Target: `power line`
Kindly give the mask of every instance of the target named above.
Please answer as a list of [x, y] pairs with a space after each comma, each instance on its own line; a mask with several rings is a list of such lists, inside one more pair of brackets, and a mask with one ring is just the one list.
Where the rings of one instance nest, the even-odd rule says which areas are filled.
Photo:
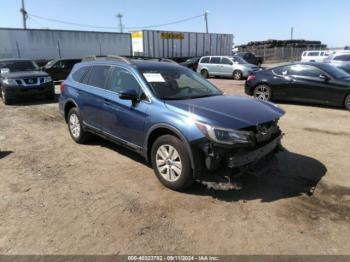
[[[33, 17], [35, 18], [49, 21], [63, 24], [75, 26], [88, 28], [105, 29], [111, 29], [113, 30], [120, 29], [120, 27], [99, 26], [86, 24], [64, 21], [56, 19], [41, 16], [29, 13], [28, 14], [29, 17]], [[195, 16], [167, 23], [161, 24], [144, 26], [132, 27], [122, 27], [125, 29], [144, 29], [160, 27], [181, 23], [201, 17], [202, 17], [206, 14], [202, 14]]]

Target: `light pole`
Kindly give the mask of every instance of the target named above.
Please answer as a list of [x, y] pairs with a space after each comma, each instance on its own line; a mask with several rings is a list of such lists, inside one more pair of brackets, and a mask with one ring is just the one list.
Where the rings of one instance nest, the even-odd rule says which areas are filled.
[[209, 11], [207, 9], [204, 14], [205, 21], [206, 27], [206, 32], [208, 35], [208, 15]]
[[123, 32], [123, 28], [122, 19], [123, 16], [120, 12], [119, 14], [118, 12], [117, 17], [119, 20], [119, 24], [120, 32], [122, 33]]
[[27, 25], [26, 21], [28, 17], [27, 12], [25, 9], [25, 7], [24, 0], [22, 0], [21, 3], [22, 3], [22, 7], [21, 7], [20, 11], [22, 14], [23, 25], [23, 29], [27, 29]]

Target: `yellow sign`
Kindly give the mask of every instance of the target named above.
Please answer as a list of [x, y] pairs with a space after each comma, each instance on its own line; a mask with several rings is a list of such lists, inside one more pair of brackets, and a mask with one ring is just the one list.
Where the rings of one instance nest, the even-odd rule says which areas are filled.
[[182, 33], [166, 32], [162, 32], [160, 37], [162, 38], [160, 39], [176, 39], [183, 40], [184, 38], [184, 34]]
[[131, 35], [132, 38], [142, 38], [143, 36], [143, 35], [142, 31], [138, 31], [136, 32], [132, 32]]

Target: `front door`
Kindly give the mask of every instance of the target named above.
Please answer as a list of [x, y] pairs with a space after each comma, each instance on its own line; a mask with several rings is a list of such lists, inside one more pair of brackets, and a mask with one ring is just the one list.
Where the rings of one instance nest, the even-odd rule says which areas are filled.
[[111, 72], [110, 78], [107, 85], [107, 89], [109, 90], [109, 95], [108, 102], [106, 102], [105, 107], [104, 122], [105, 132], [117, 139], [121, 139], [129, 144], [141, 147], [143, 146], [144, 138], [144, 131], [145, 121], [147, 121], [149, 104], [146, 100], [141, 99], [137, 102], [128, 100], [123, 100], [119, 98], [119, 92], [129, 89], [135, 89], [142, 99], [143, 92], [140, 84], [133, 74], [129, 70], [119, 67], [114, 67]]

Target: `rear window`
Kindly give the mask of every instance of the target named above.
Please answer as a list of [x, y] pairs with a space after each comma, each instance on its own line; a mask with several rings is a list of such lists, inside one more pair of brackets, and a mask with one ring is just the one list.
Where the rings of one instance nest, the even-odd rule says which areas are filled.
[[83, 67], [79, 69], [72, 74], [72, 76], [73, 80], [74, 80], [81, 83], [83, 82], [83, 79], [87, 72], [89, 68], [90, 67]]
[[202, 58], [200, 63], [209, 63], [209, 57], [205, 57], [203, 58]]
[[91, 70], [90, 75], [88, 82], [89, 85], [101, 88], [104, 88], [108, 75], [110, 67], [108, 66], [93, 66]]

